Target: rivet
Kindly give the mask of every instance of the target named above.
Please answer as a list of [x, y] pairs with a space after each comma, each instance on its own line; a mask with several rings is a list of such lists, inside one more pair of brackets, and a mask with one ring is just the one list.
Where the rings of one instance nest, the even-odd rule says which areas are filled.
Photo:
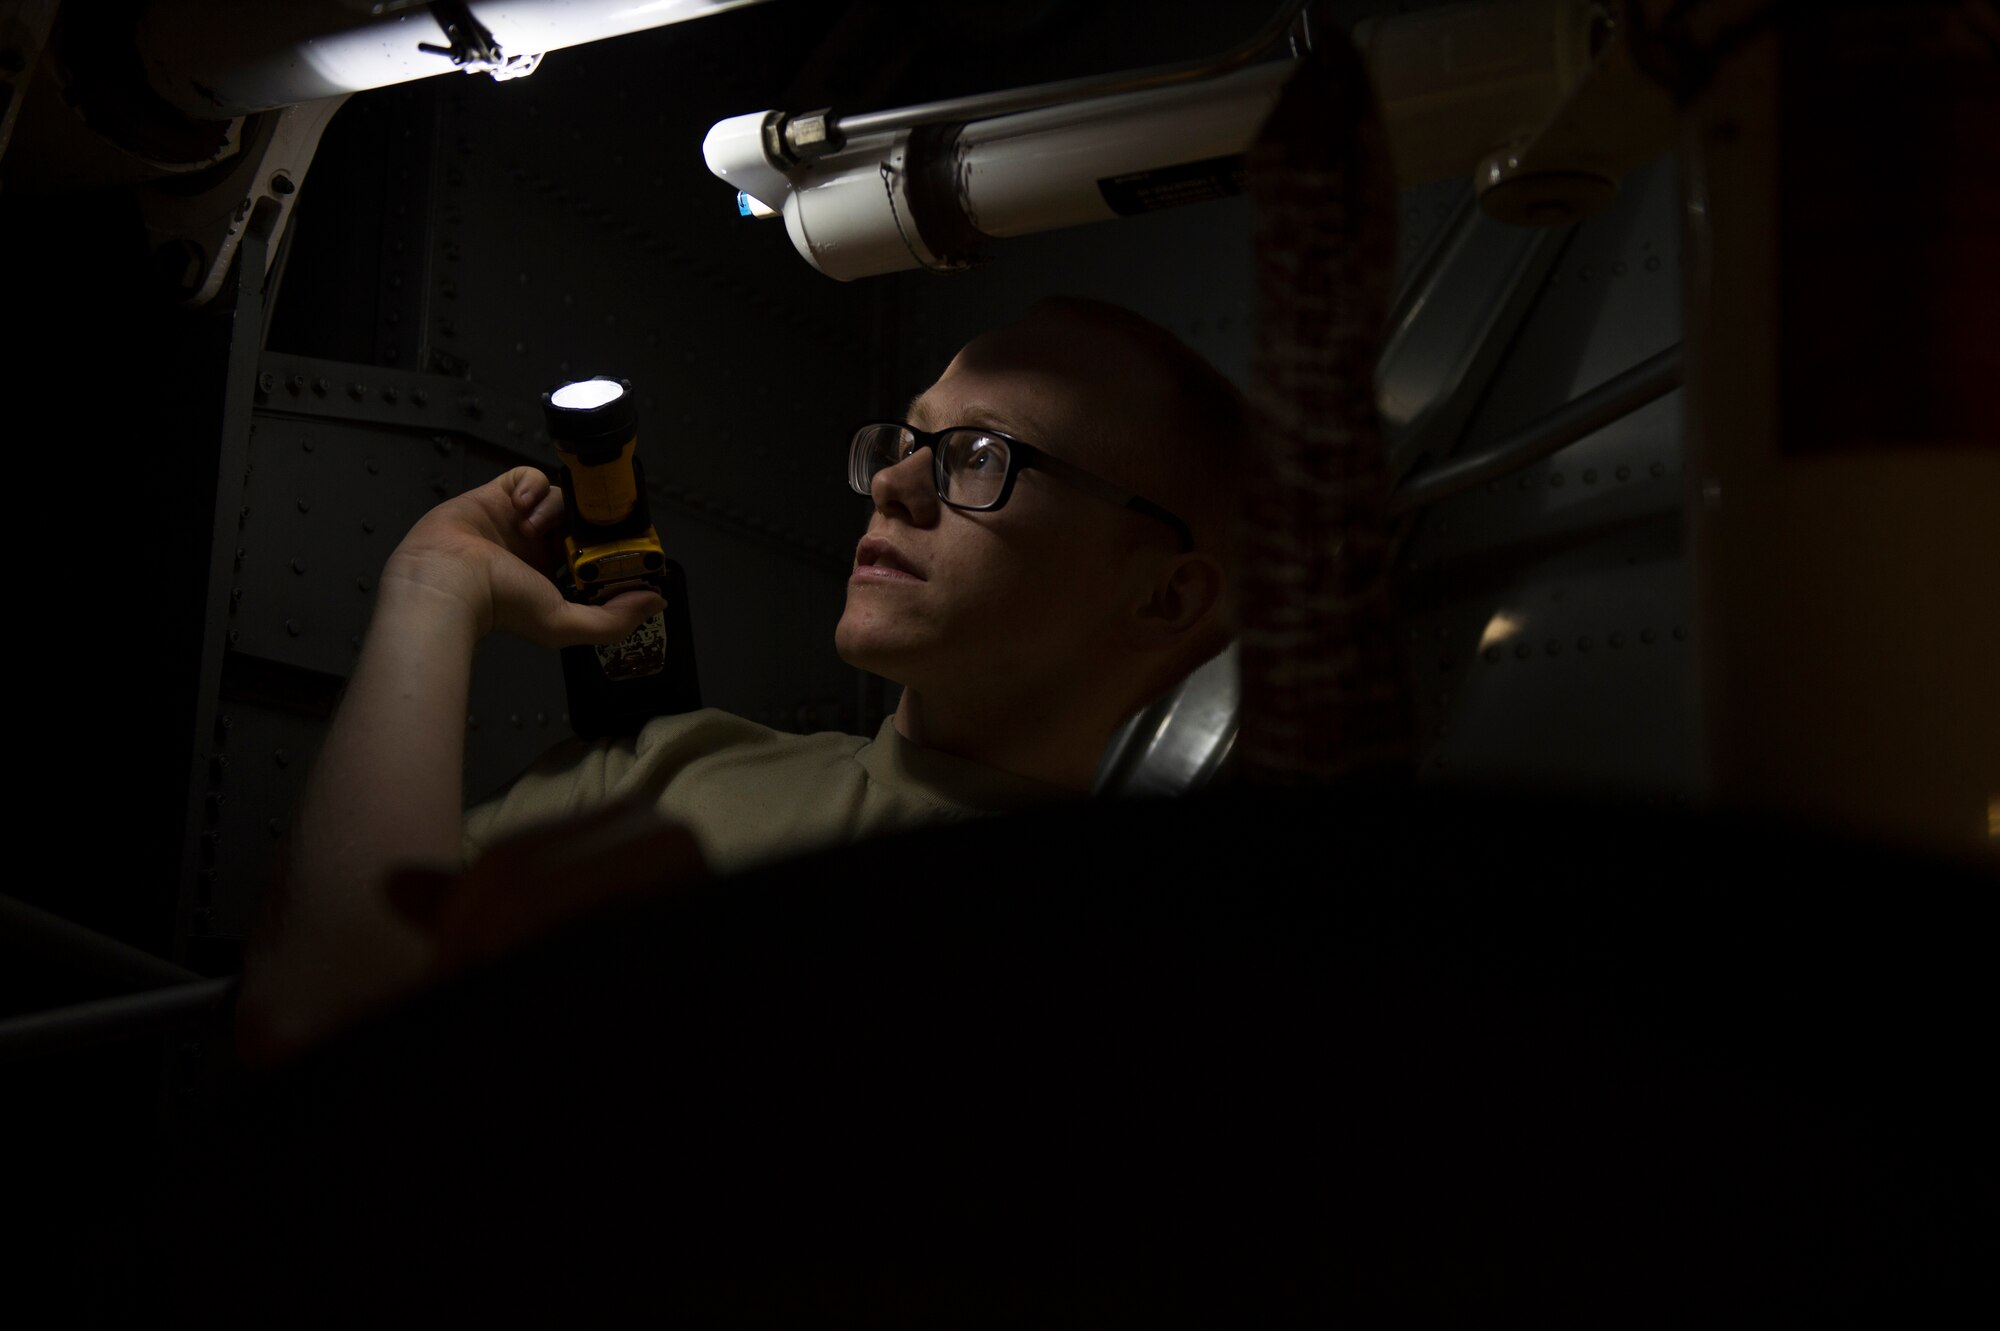
[[299, 636], [302, 632], [302, 626], [298, 620], [294, 619], [286, 619], [285, 626], [288, 635], [295, 637]]
[[380, 464], [376, 459], [370, 458], [365, 461], [365, 467], [369, 475], [379, 474], [380, 470]]
[[359, 634], [354, 634], [349, 637], [350, 649], [358, 651], [361, 645], [361, 639]]
[[1661, 265], [1661, 259], [1656, 255], [1647, 258], [1645, 262], [1645, 267], [1650, 271], [1657, 271]]
[[520, 728], [522, 723], [521, 717], [519, 713], [511, 713], [509, 717], [510, 723], [514, 728]]
[[1593, 469], [1586, 469], [1582, 475], [1582, 480], [1587, 484], [1594, 484], [1597, 479], [1597, 472]]
[[1565, 478], [1562, 472], [1558, 471], [1551, 474], [1549, 483], [1552, 488], [1561, 488], [1565, 482]]
[[375, 529], [375, 524], [373, 520], [368, 518], [361, 519], [361, 528], [364, 533], [372, 534]]
[[306, 380], [302, 374], [294, 374], [288, 379], [287, 384], [288, 391], [295, 395], [300, 394], [305, 390]]
[[1685, 631], [1684, 627], [1680, 625], [1676, 625], [1672, 631], [1672, 635], [1676, 641], [1685, 641]]
[[1649, 469], [1650, 475], [1656, 479], [1662, 478], [1666, 473], [1666, 467], [1664, 463], [1656, 461], [1652, 463]]
[[232, 606], [239, 605], [243, 594], [242, 587], [236, 587], [231, 589], [229, 600]]
[[1609, 646], [1614, 649], [1622, 648], [1624, 644], [1624, 638], [1622, 632], [1614, 631], [1608, 635], [1607, 641]]
[[1620, 464], [1616, 469], [1614, 474], [1616, 479], [1620, 481], [1624, 481], [1630, 478], [1630, 470], [1629, 466]]
[[365, 397], [366, 390], [364, 385], [357, 381], [350, 381], [346, 388], [350, 397], [358, 401]]
[[400, 312], [392, 310], [387, 313], [385, 317], [385, 322], [392, 327], [399, 326], [401, 321], [401, 316]]
[[1489, 646], [1483, 654], [1484, 659], [1490, 663], [1496, 663], [1502, 659], [1502, 650], [1497, 646]]
[[475, 714], [468, 714], [467, 721], [467, 727], [470, 731], [479, 729], [479, 717]]
[[1592, 645], [1592, 640], [1589, 636], [1585, 635], [1579, 637], [1576, 644], [1577, 650], [1581, 653], [1586, 653], [1591, 650]]
[[277, 766], [282, 767], [288, 766], [289, 762], [289, 758], [288, 751], [281, 747], [273, 751], [273, 759]]
[[365, 577], [361, 577], [356, 580], [357, 589], [364, 594], [369, 593], [372, 589], [372, 585], [371, 580]]
[[381, 394], [382, 399], [385, 403], [394, 404], [399, 401], [399, 394], [397, 389], [393, 386], [383, 387]]
[[226, 638], [229, 644], [234, 645], [240, 640], [240, 633], [236, 628], [232, 628], [227, 631]]
[[315, 446], [314, 441], [310, 438], [306, 438], [302, 440], [302, 452], [311, 453], [315, 451]]
[[1524, 476], [1519, 480], [1518, 487], [1521, 491], [1526, 491], [1530, 489], [1532, 485], [1532, 477]]
[[1515, 655], [1517, 659], [1526, 660], [1531, 656], [1532, 650], [1529, 644], [1524, 642], [1517, 644], [1515, 650]]
[[1641, 643], [1649, 645], [1655, 642], [1655, 633], [1649, 626], [1641, 630], [1640, 637]]
[[1617, 260], [1612, 263], [1611, 269], [1613, 276], [1623, 275], [1627, 270], [1626, 264], [1621, 260]]
[[234, 557], [233, 566], [238, 569], [242, 567], [246, 554], [246, 550], [240, 547], [235, 550]]
[[295, 558], [291, 561], [290, 566], [295, 574], [303, 575], [306, 571], [304, 562], [302, 558]]
[[538, 727], [546, 727], [548, 720], [546, 712], [537, 712], [535, 715], [535, 721]]
[[434, 438], [434, 449], [440, 456], [449, 456], [452, 448], [450, 438], [440, 436]]
[[415, 406], [422, 407], [427, 405], [429, 398], [426, 390], [420, 388], [412, 391], [411, 400]]
[[1546, 650], [1548, 655], [1553, 657], [1559, 655], [1561, 650], [1561, 644], [1559, 640], [1551, 639], [1546, 644]]
[[299, 513], [304, 514], [309, 512], [309, 507], [308, 503], [305, 499], [301, 498], [296, 501], [297, 509]]
[[281, 836], [281, 826], [279, 820], [275, 818], [270, 818], [266, 824], [269, 835], [276, 837]]
[[318, 377], [313, 382], [313, 392], [317, 395], [323, 397], [327, 395], [330, 390], [330, 382], [324, 377]]

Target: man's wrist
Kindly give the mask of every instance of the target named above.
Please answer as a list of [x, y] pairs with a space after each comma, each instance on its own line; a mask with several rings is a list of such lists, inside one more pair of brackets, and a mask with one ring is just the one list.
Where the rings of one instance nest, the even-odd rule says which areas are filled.
[[480, 606], [490, 601], [420, 565], [401, 564], [392, 556], [379, 579], [375, 615], [377, 622], [387, 617], [403, 624], [464, 635], [475, 643], [492, 631], [490, 604], [483, 615]]

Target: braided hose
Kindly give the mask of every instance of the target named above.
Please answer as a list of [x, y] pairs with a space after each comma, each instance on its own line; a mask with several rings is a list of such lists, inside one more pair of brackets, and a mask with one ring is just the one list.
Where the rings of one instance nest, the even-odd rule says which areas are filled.
[[1344, 34], [1331, 26], [1292, 76], [1249, 154], [1249, 192], [1253, 201], [1257, 315], [1250, 394], [1258, 443], [1248, 464], [1241, 521], [1241, 725], [1238, 760], [1243, 778], [1268, 784], [1316, 784], [1367, 770], [1408, 774], [1413, 747], [1408, 676], [1388, 603], [1388, 483], [1372, 376], [1388, 311], [1394, 265], [1394, 186], [1375, 97], [1362, 61]]

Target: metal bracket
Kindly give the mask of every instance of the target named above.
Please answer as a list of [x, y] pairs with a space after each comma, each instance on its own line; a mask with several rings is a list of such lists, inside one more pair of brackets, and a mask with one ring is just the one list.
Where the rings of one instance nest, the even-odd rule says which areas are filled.
[[[263, 113], [246, 122], [243, 148], [213, 184], [195, 194], [184, 193], [185, 182], [144, 185], [137, 191], [141, 212], [159, 274], [190, 308], [206, 305], [218, 294], [253, 212], [261, 208], [270, 215], [270, 235], [281, 236], [326, 124], [347, 98], [343, 95]], [[266, 252], [265, 273], [275, 257], [275, 246]]]
[[486, 72], [498, 82], [523, 77], [535, 72], [543, 53], [507, 57], [490, 30], [480, 23], [463, 0], [433, 0], [429, 7], [440, 26], [449, 44], [419, 43], [419, 50], [448, 57], [455, 66], [469, 73]]

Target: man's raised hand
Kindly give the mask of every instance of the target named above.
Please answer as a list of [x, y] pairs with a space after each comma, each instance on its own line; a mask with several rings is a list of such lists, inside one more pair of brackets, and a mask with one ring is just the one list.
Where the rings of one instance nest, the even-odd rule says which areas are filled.
[[477, 488], [440, 503], [415, 524], [385, 563], [382, 582], [416, 588], [464, 606], [479, 637], [501, 630], [546, 647], [621, 641], [665, 603], [651, 592], [627, 592], [599, 607], [568, 602], [547, 574], [562, 559], [563, 495], [537, 467], [519, 466]]

